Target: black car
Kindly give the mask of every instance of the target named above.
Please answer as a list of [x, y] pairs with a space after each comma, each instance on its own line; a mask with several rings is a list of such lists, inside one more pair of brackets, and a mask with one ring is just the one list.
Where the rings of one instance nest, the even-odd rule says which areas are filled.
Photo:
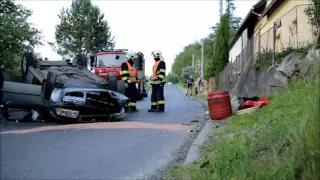
[[73, 62], [69, 61], [43, 61], [35, 59], [32, 53], [25, 53], [21, 62], [22, 79], [18, 80], [5, 81], [4, 88], [4, 99], [6, 108], [21, 108], [31, 110], [35, 110], [47, 119], [55, 119], [65, 121], [89, 122], [96, 121], [107, 121], [115, 117], [122, 117], [123, 107], [128, 103], [128, 98], [121, 94], [108, 89], [108, 82], [90, 72], [86, 67], [87, 58], [81, 54], [77, 55]]

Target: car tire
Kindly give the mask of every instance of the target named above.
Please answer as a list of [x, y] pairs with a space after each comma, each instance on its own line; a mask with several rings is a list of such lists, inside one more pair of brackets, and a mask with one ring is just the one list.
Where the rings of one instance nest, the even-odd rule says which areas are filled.
[[47, 78], [45, 82], [44, 80], [43, 87], [44, 85], [43, 94], [45, 100], [49, 100], [53, 91], [55, 87], [56, 83], [57, 74], [54, 72], [49, 71], [47, 75]]
[[79, 67], [83, 68], [87, 68], [88, 64], [88, 60], [87, 56], [81, 53], [79, 53], [79, 55], [78, 53], [73, 61], [73, 64]]
[[117, 91], [117, 80], [118, 82], [117, 78], [117, 74], [112, 72], [111, 72], [107, 74], [108, 85], [108, 89], [111, 90], [118, 92]]
[[21, 62], [21, 72], [22, 78], [25, 82], [28, 71], [28, 67], [30, 66], [34, 66], [36, 62], [35, 60], [32, 52], [25, 52], [23, 55]]

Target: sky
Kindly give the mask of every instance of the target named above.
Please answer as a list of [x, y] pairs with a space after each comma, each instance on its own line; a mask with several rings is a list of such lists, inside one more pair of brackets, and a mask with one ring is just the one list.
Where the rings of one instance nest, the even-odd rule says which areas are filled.
[[[120, 0], [116, 1], [102, 0], [92, 0], [93, 4], [99, 6], [110, 26], [113, 35], [115, 35], [116, 43], [115, 48], [132, 50], [136, 51], [140, 51], [145, 54], [146, 64], [146, 74], [151, 75], [154, 61], [151, 55], [152, 50], [157, 49], [161, 50], [167, 66], [167, 72], [171, 71], [171, 66], [176, 55], [183, 50], [183, 47], [195, 41], [205, 37], [212, 31], [208, 29], [219, 21], [219, 1], [215, 0], [197, 1], [171, 1], [167, 0], [159, 1], [126, 1]], [[60, 22], [58, 15], [62, 7], [69, 7], [72, 1], [68, 0], [16, 0], [16, 3], [21, 4], [33, 11], [33, 15], [30, 17], [29, 22], [42, 31], [42, 35], [45, 41], [54, 42], [55, 26]], [[244, 19], [248, 12], [258, 0], [235, 0], [236, 10], [234, 14]], [[42, 46], [36, 47], [35, 51], [40, 53], [44, 57], [48, 57], [49, 60], [61, 60], [62, 58], [52, 50], [52, 48], [46, 43]]]

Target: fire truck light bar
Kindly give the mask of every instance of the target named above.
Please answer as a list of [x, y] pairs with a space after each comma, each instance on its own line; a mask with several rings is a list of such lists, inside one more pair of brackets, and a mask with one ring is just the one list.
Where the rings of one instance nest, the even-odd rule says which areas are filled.
[[128, 51], [128, 49], [103, 49], [104, 52], [124, 52]]

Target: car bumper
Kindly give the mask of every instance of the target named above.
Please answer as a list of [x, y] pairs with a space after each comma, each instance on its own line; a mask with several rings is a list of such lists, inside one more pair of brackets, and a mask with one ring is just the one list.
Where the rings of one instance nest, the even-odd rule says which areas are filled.
[[[102, 122], [111, 121], [119, 119], [120, 119], [124, 118], [123, 107], [121, 112], [120, 113], [116, 112], [112, 113], [107, 113], [100, 110], [96, 108], [89, 106], [83, 106], [79, 107], [70, 105], [67, 106], [56, 105], [52, 106], [51, 105], [49, 112], [51, 116], [55, 119], [60, 121], [71, 122]], [[71, 115], [66, 113], [67, 112], [76, 112], [79, 114], [75, 115]], [[63, 112], [65, 113], [60, 113]]]

